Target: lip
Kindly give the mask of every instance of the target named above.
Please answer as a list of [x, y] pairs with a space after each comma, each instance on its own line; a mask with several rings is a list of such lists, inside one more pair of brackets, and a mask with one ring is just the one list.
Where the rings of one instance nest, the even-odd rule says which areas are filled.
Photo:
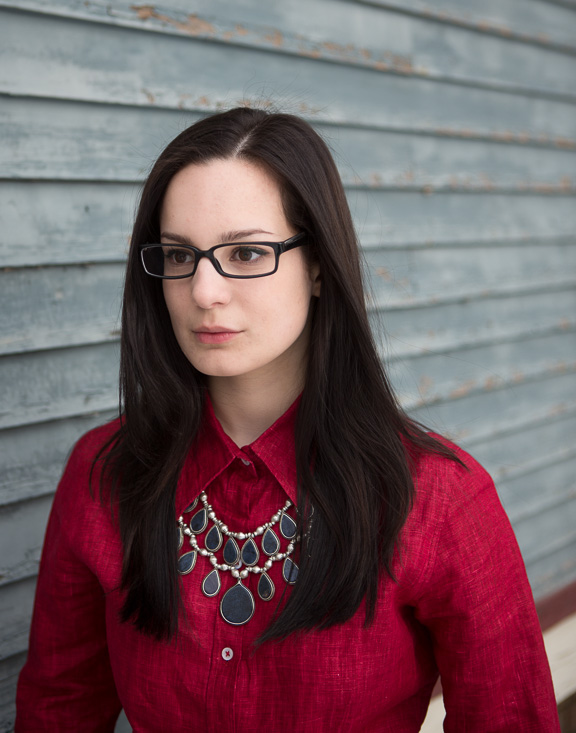
[[240, 332], [224, 327], [214, 326], [216, 327], [201, 327], [194, 330], [193, 333], [198, 341], [203, 344], [214, 344], [223, 343], [231, 340], [237, 336]]

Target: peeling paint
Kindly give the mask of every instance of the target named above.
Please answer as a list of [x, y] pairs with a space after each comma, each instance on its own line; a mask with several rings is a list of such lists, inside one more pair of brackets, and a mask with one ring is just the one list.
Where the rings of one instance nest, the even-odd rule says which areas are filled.
[[142, 88], [142, 92], [146, 97], [149, 103], [154, 105], [156, 100], [154, 94], [145, 88]]
[[181, 31], [193, 36], [204, 35], [214, 35], [216, 31], [212, 23], [204, 20], [195, 14], [189, 14], [185, 22], [179, 21], [164, 13], [157, 12], [154, 6], [148, 5], [130, 5], [131, 9], [135, 11], [141, 20], [148, 20], [153, 18], [176, 28]]
[[282, 47], [284, 44], [284, 35], [278, 30], [276, 30], [272, 33], [268, 34], [264, 36], [264, 40], [265, 40], [274, 46], [278, 48]]
[[393, 277], [389, 270], [387, 268], [383, 267], [379, 267], [377, 268], [376, 269], [376, 274], [380, 277], [386, 281], [390, 282], [393, 281]]
[[485, 380], [484, 385], [484, 389], [488, 391], [495, 389], [503, 381], [499, 377], [492, 375]]
[[434, 381], [430, 377], [423, 375], [420, 379], [418, 384], [420, 393], [422, 397], [425, 397], [430, 391], [434, 385]]

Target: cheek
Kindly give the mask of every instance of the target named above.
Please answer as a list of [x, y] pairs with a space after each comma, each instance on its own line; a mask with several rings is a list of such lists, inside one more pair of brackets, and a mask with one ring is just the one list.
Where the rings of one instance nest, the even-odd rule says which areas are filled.
[[169, 281], [163, 281], [163, 293], [166, 306], [173, 326], [176, 326], [179, 319], [184, 308], [182, 301], [181, 293], [179, 293], [177, 288], [174, 287], [174, 283]]

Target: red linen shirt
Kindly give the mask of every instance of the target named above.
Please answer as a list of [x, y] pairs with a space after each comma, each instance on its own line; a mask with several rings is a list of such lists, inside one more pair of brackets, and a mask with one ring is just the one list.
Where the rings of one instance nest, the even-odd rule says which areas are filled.
[[[395, 564], [396, 583], [383, 576], [375, 623], [364, 630], [364, 607], [346, 624], [323, 631], [301, 634], [254, 649], [253, 642], [267, 626], [284, 585], [279, 561], [269, 571], [276, 588], [276, 598], [266, 603], [256, 596], [257, 575], [251, 573], [244, 584], [252, 589], [257, 609], [246, 625], [232, 626], [223, 621], [218, 609], [221, 596], [235, 581], [223, 572], [220, 596], [207, 598], [200, 587], [211, 566], [206, 557], [199, 557], [193, 571], [181, 579], [184, 608], [180, 617], [178, 639], [162, 644], [119, 622], [122, 547], [108, 509], [90, 496], [87, 477], [94, 454], [115, 424], [87, 433], [76, 446], [58, 489], [47, 532], [40, 571], [28, 660], [19, 679], [16, 731], [112, 731], [121, 706], [135, 731], [262, 732], [327, 731], [411, 733], [420, 729], [437, 676], [441, 674], [447, 715], [443, 729], [457, 733], [509, 731], [558, 732], [559, 728], [551, 680], [533, 600], [515, 538], [488, 474], [471, 458], [459, 451], [470, 471], [437, 455], [422, 455], [416, 468], [417, 500], [402, 533], [402, 554]], [[232, 529], [250, 531], [267, 520], [289, 499], [295, 501], [294, 406], [250, 446], [239, 449], [223, 432], [208, 403], [202, 432], [184, 467], [177, 491], [175, 520], [200, 491], [205, 489], [217, 515]]]

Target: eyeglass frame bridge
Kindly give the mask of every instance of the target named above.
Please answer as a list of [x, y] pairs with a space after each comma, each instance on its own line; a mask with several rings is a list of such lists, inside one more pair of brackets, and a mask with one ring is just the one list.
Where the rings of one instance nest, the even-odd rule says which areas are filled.
[[[141, 263], [146, 274], [152, 277], [169, 280], [178, 279], [184, 279], [195, 275], [200, 260], [204, 257], [210, 260], [218, 274], [224, 277], [235, 279], [252, 279], [270, 276], [278, 270], [280, 255], [288, 251], [308, 243], [301, 240], [306, 236], [306, 232], [301, 232], [281, 242], [253, 242], [223, 243], [212, 247], [207, 250], [200, 250], [192, 245], [180, 244], [174, 245], [180, 248], [190, 250], [196, 254], [193, 271], [184, 275], [175, 275], [171, 276], [157, 275], [148, 271], [144, 261], [144, 249], [152, 247], [165, 247], [171, 245], [165, 244], [143, 244], [139, 246]], [[224, 272], [219, 262], [214, 255], [214, 250], [224, 247], [228, 247], [234, 244], [243, 245], [262, 245], [271, 246], [275, 253], [275, 267], [271, 272], [257, 275], [234, 275]]]

